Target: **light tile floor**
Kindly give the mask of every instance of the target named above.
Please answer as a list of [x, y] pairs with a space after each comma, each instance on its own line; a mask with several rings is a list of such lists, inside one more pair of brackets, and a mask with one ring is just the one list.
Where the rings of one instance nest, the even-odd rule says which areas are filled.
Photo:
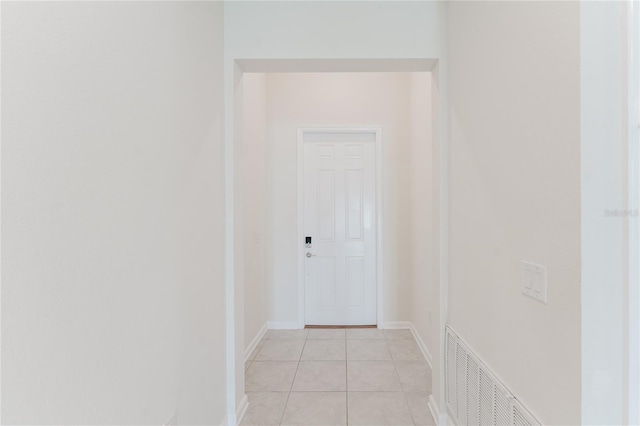
[[241, 425], [395, 425], [436, 425], [427, 406], [431, 388], [431, 371], [409, 330], [347, 329], [308, 329], [302, 330], [270, 330], [251, 355], [246, 364], [245, 389], [249, 399], [249, 406]]

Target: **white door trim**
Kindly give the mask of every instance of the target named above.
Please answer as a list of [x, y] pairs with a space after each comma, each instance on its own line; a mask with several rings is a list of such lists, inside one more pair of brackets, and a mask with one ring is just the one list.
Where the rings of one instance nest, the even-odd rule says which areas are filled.
[[[627, 2], [627, 54], [630, 59], [627, 65], [627, 91], [629, 95], [627, 101], [628, 115], [627, 119], [628, 137], [628, 209], [634, 211], [640, 207], [640, 80], [640, 61], [638, 57], [640, 50], [640, 5], [636, 2]], [[629, 286], [627, 292], [628, 305], [627, 324], [629, 331], [626, 337], [628, 344], [628, 378], [626, 398], [628, 402], [627, 413], [627, 424], [636, 424], [640, 422], [640, 287], [640, 225], [637, 218], [629, 218], [628, 223], [628, 281]]]
[[383, 231], [382, 220], [383, 216], [382, 163], [383, 156], [382, 127], [323, 127], [321, 128], [298, 128], [297, 133], [297, 213], [298, 263], [298, 327], [301, 329], [305, 327], [305, 293], [304, 270], [304, 198], [304, 155], [303, 146], [305, 134], [314, 133], [375, 133], [375, 142], [376, 162], [375, 167], [376, 203], [376, 318], [378, 327], [383, 327], [383, 287]]

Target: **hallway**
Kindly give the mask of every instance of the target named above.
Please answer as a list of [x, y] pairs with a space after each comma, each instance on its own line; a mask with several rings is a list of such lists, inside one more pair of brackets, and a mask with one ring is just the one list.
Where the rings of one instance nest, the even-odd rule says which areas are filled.
[[242, 425], [435, 425], [428, 408], [428, 400], [431, 393], [431, 370], [409, 330], [384, 330], [371, 329], [331, 329], [269, 330], [246, 362], [246, 390], [249, 400], [249, 407], [242, 421]]
[[0, 267], [0, 425], [159, 425], [168, 426], [311, 425], [640, 425], [640, 0], [569, 1], [351, 1], [161, 1], [1, 1]]

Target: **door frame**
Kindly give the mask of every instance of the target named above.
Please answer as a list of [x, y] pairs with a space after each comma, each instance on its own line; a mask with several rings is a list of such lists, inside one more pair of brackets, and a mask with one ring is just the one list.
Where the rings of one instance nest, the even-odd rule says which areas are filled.
[[383, 192], [382, 184], [383, 170], [383, 154], [382, 127], [310, 127], [297, 129], [297, 199], [298, 277], [298, 328], [303, 329], [306, 325], [305, 310], [304, 249], [304, 180], [304, 134], [325, 134], [332, 133], [355, 134], [375, 134], [375, 194], [376, 198], [375, 209], [376, 243], [376, 320], [378, 327], [383, 327], [383, 303], [384, 299], [383, 286]]
[[[374, 59], [352, 58], [331, 59], [321, 58], [275, 58], [254, 57], [250, 54], [240, 57], [231, 52], [224, 59], [224, 85], [223, 120], [219, 129], [224, 142], [222, 153], [224, 161], [224, 214], [225, 218], [224, 239], [224, 302], [226, 380], [226, 417], [223, 421], [224, 425], [235, 426], [246, 407], [246, 396], [244, 390], [245, 371], [243, 367], [245, 358], [244, 331], [244, 282], [235, 275], [235, 267], [245, 261], [238, 254], [243, 242], [235, 239], [237, 231], [235, 214], [239, 207], [234, 204], [239, 189], [237, 171], [242, 169], [242, 152], [238, 147], [240, 142], [242, 115], [242, 77], [244, 73], [299, 72], [429, 72], [431, 76], [432, 91], [431, 98], [432, 109], [430, 117], [432, 121], [434, 198], [433, 214], [434, 228], [434, 287], [439, 290], [438, 300], [439, 314], [434, 317], [436, 337], [432, 351], [434, 355], [434, 390], [439, 389], [439, 394], [430, 399], [429, 408], [445, 425], [447, 421], [446, 409], [440, 412], [439, 407], [446, 407], [445, 394], [445, 373], [443, 365], [445, 341], [445, 325], [449, 317], [448, 313], [449, 181], [449, 115], [447, 73], [447, 62], [440, 56], [420, 58], [391, 58], [379, 57]], [[378, 327], [386, 327], [385, 323], [381, 321], [383, 305], [378, 310]]]
[[[640, 61], [638, 57], [640, 53], [640, 6], [637, 2], [627, 1], [627, 7], [626, 38], [628, 59], [626, 72], [627, 76], [627, 129], [628, 169], [627, 173], [628, 185], [628, 210], [636, 215], [640, 204], [640, 80]], [[630, 216], [627, 220], [628, 252], [628, 277], [626, 325], [628, 329], [625, 337], [627, 349], [627, 367], [626, 399], [628, 403], [626, 418], [628, 424], [637, 424], [640, 420], [640, 327], [639, 323], [640, 315], [640, 225], [637, 217]]]

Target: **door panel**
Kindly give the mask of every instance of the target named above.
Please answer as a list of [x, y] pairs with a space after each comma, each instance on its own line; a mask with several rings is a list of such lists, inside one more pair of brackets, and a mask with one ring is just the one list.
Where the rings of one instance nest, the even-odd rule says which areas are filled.
[[323, 241], [334, 241], [335, 237], [335, 170], [317, 170], [317, 190], [316, 188], [317, 201], [316, 207], [317, 211], [316, 219], [317, 223], [317, 239]]
[[363, 236], [363, 231], [362, 227], [363, 223], [362, 217], [363, 209], [363, 170], [345, 170], [346, 184], [346, 192], [347, 208], [346, 212], [347, 216], [346, 225], [347, 225], [346, 238], [349, 241], [361, 241]]
[[376, 324], [376, 276], [375, 191], [375, 144], [371, 142], [360, 142], [352, 143], [323, 141], [325, 142], [304, 142], [304, 235], [312, 237], [312, 247], [305, 249], [305, 324], [310, 325], [367, 325]]
[[362, 307], [364, 303], [364, 257], [360, 256], [358, 257], [347, 257], [345, 262], [346, 266], [346, 282], [348, 291], [347, 294], [347, 307]]
[[321, 308], [336, 308], [336, 293], [335, 258], [331, 257], [320, 257], [317, 261], [317, 270], [318, 276], [317, 283], [318, 295], [317, 293], [318, 303]]

